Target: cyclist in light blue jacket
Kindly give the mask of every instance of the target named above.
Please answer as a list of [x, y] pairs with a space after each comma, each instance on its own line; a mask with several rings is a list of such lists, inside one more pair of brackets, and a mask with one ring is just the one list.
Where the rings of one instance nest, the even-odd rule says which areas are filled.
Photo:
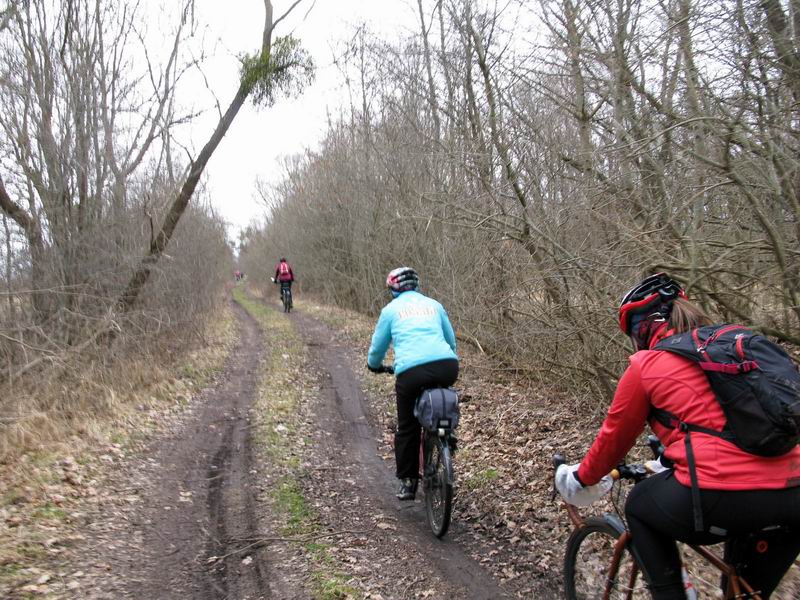
[[456, 381], [459, 367], [454, 330], [441, 303], [418, 292], [419, 278], [415, 270], [407, 267], [392, 270], [385, 281], [394, 299], [381, 312], [372, 340], [368, 356], [368, 369], [380, 373], [382, 363], [390, 344], [394, 345], [398, 427], [395, 436], [396, 473], [400, 483], [397, 497], [401, 500], [414, 500], [419, 473], [420, 426], [414, 415], [415, 401], [424, 389], [440, 386], [449, 387]]

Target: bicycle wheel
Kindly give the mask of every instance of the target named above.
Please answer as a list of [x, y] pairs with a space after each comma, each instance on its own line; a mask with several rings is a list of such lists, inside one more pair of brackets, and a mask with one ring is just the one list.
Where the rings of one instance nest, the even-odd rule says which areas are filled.
[[436, 537], [441, 538], [447, 532], [451, 518], [453, 494], [453, 469], [449, 447], [442, 438], [433, 434], [426, 434], [425, 485], [425, 499], [427, 519], [433, 533]]
[[611, 584], [609, 599], [651, 599], [643, 577], [633, 557], [628, 549], [624, 550], [616, 573], [610, 573], [615, 546], [620, 534], [605, 519], [598, 517], [588, 517], [584, 526], [573, 531], [567, 543], [564, 564], [564, 576], [565, 598], [569, 600], [598, 600], [603, 599], [607, 582]]

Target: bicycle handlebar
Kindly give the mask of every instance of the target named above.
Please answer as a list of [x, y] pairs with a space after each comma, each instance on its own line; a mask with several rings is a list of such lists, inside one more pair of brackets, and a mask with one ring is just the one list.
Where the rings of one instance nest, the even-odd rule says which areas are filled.
[[[614, 481], [622, 479], [631, 480], [637, 483], [655, 472], [645, 464], [629, 464], [621, 463], [609, 473]], [[654, 460], [660, 460], [665, 450], [664, 446], [656, 436], [652, 434], [648, 436], [646, 444], [650, 449], [653, 455]]]
[[[626, 480], [631, 480], [638, 482], [644, 479], [653, 472], [643, 464], [632, 464], [620, 463], [616, 468], [612, 469], [610, 476], [616, 481], [621, 479]], [[665, 449], [656, 435], [649, 435], [647, 439], [647, 445], [652, 451], [654, 459], [658, 460], [663, 454]], [[554, 473], [561, 464], [566, 464], [567, 460], [563, 454], [558, 453], [553, 456]], [[554, 482], [553, 500], [556, 497], [555, 480]]]
[[651, 472], [644, 464], [620, 464], [610, 472], [611, 479], [618, 480], [632, 480], [636, 482], [643, 480], [651, 474]]

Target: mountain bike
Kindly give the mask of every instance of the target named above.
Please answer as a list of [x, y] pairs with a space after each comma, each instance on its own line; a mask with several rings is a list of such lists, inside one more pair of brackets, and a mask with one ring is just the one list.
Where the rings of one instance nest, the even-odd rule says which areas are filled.
[[283, 308], [286, 313], [290, 312], [292, 308], [292, 294], [290, 286], [281, 285], [281, 297]]
[[[449, 528], [452, 515], [455, 474], [453, 464], [453, 454], [456, 449], [457, 441], [452, 428], [448, 427], [440, 427], [435, 430], [429, 430], [422, 426], [420, 444], [420, 455], [421, 475], [420, 479], [423, 485], [427, 521], [432, 532], [437, 538], [443, 537]], [[393, 374], [394, 370], [392, 366], [382, 365], [379, 372]]]
[[[632, 551], [632, 535], [628, 532], [619, 507], [620, 490], [619, 481], [626, 480], [638, 483], [653, 473], [646, 464], [623, 464], [613, 470], [611, 474], [616, 489], [612, 489], [611, 497], [616, 514], [595, 515], [583, 518], [576, 507], [564, 502], [564, 507], [574, 527], [566, 546], [564, 561], [564, 590], [566, 600], [647, 599], [651, 597], [636, 559]], [[722, 573], [726, 585], [725, 600], [741, 598], [748, 592], [753, 600], [762, 600], [762, 596], [742, 577], [737, 573], [735, 565], [727, 563], [706, 547], [684, 544]], [[684, 582], [688, 600], [694, 600], [699, 597], [684, 567]], [[647, 442], [657, 459], [663, 451], [663, 447], [655, 436], [650, 435]], [[554, 468], [566, 463], [564, 456], [558, 453], [553, 459]], [[554, 499], [557, 493], [553, 488]]]

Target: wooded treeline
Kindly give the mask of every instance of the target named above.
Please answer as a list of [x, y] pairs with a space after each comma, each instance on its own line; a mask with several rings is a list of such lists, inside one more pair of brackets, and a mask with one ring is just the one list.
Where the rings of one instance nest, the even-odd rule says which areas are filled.
[[280, 254], [291, 259], [303, 289], [348, 307], [375, 313], [387, 300], [382, 282], [388, 269], [405, 264], [420, 270], [423, 289], [444, 302], [460, 334], [515, 368], [552, 381], [610, 392], [629, 346], [615, 324], [617, 301], [646, 271], [667, 270], [719, 319], [750, 323], [788, 343], [800, 344], [800, 47], [800, 0], [587, 0], [480, 2], [469, 0], [417, 0], [419, 33], [392, 45], [359, 31], [338, 61], [352, 104], [332, 120], [322, 145], [288, 161], [282, 183], [260, 189], [269, 208], [265, 226], [248, 229], [242, 240], [241, 260], [248, 275], [266, 278]]
[[[226, 283], [232, 279], [234, 256], [224, 220], [213, 210], [203, 184], [204, 169], [242, 107], [249, 100], [259, 107], [269, 107], [281, 96], [299, 94], [314, 77], [314, 62], [296, 37], [273, 35], [275, 29], [303, 0], [290, 0], [275, 16], [271, 0], [254, 0], [248, 11], [263, 6], [264, 26], [253, 50], [238, 56], [238, 84], [224, 108], [203, 68], [209, 44], [192, 0], [169, 3], [134, 0], [16, 0], [0, 3], [0, 126], [4, 142], [0, 147], [0, 259], [0, 457], [16, 441], [71, 434], [96, 418], [113, 417], [126, 401], [114, 400], [130, 390], [148, 387], [160, 367], [169, 379], [190, 350], [200, 350], [209, 323], [218, 319]], [[217, 124], [206, 133], [208, 139], [196, 152], [189, 131], [201, 113], [215, 105]]]
[[0, 127], [2, 131], [0, 197], [2, 275], [0, 281], [0, 424], [10, 426], [42, 408], [35, 398], [23, 401], [19, 378], [54, 365], [76, 370], [74, 357], [80, 353], [80, 369], [152, 343], [159, 333], [201, 333], [203, 317], [219, 304], [224, 281], [229, 278], [234, 260], [223, 220], [210, 207], [202, 191], [183, 216], [165, 256], [152, 266], [152, 277], [133, 307], [120, 308], [122, 294], [146, 253], [186, 175], [189, 150], [175, 142], [175, 130], [195, 117], [175, 101], [178, 83], [200, 58], [185, 49], [196, 28], [187, 0], [160, 23], [171, 37], [164, 46], [153, 45], [153, 24], [160, 21], [137, 2], [31, 0], [7, 3], [0, 20]]

